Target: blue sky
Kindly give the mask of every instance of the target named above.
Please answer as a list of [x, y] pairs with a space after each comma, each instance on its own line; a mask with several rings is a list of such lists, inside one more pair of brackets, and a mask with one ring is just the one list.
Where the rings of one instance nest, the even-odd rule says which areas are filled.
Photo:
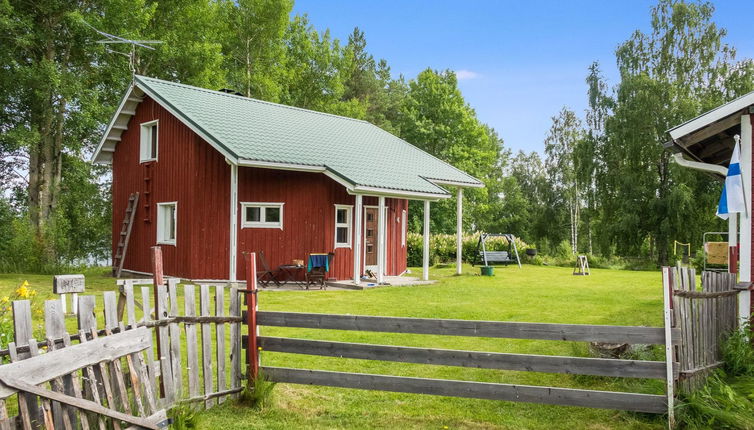
[[[506, 148], [542, 151], [544, 137], [550, 125], [550, 119], [565, 105], [582, 114], [586, 106], [586, 87], [584, 81], [589, 63], [599, 61], [610, 85], [618, 81], [613, 51], [637, 29], [648, 31], [650, 8], [656, 2], [647, 0], [489, 1], [412, 1], [296, 0], [293, 13], [308, 14], [312, 23], [320, 30], [329, 28], [333, 36], [345, 41], [355, 25], [364, 30], [370, 52], [377, 58], [386, 58], [394, 73], [411, 78], [427, 67], [456, 70], [459, 74], [461, 90], [482, 121], [494, 127], [505, 141]], [[715, 22], [728, 30], [727, 42], [738, 49], [738, 59], [754, 57], [754, 41], [750, 23], [754, 13], [754, 0], [727, 0], [716, 2]]]

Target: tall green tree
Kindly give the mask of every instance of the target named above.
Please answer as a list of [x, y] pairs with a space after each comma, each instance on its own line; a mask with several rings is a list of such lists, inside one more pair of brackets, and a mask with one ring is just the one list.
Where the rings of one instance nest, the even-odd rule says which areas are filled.
[[225, 60], [224, 68], [228, 71], [227, 76], [230, 87], [243, 92], [246, 96], [276, 102], [280, 99], [281, 81], [284, 64], [284, 36], [293, 4], [292, 0], [239, 0], [224, 2], [221, 6], [221, 19], [228, 27], [223, 40]]

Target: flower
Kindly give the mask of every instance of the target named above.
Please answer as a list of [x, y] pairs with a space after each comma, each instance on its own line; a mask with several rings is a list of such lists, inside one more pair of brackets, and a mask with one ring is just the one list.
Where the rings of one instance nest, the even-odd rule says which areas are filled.
[[5, 303], [9, 302], [10, 298], [8, 296], [4, 296], [4, 298], [3, 296], [1, 300], [0, 298], [0, 303]]

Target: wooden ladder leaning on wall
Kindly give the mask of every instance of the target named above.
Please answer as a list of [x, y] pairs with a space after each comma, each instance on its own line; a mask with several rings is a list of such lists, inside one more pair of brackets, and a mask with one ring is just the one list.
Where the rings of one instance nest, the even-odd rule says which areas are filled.
[[130, 195], [121, 230], [119, 237], [119, 240], [113, 260], [113, 276], [117, 278], [120, 277], [129, 242], [134, 219], [139, 198], [139, 193], [135, 192]]

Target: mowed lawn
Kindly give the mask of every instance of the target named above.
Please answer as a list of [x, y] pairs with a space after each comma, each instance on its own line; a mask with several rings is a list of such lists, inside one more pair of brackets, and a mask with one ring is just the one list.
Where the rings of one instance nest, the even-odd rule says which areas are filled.
[[[455, 267], [433, 268], [431, 274], [438, 284], [410, 287], [385, 287], [362, 291], [263, 291], [259, 296], [261, 310], [507, 321], [657, 326], [662, 324], [661, 272], [638, 272], [594, 269], [589, 277], [572, 276], [570, 268], [525, 266], [521, 270], [514, 266], [496, 268], [496, 277], [477, 277], [478, 268], [464, 267], [464, 276], [454, 276]], [[558, 428], [625, 429], [663, 428], [665, 423], [662, 417], [616, 411], [358, 390], [279, 384], [275, 387], [271, 406], [258, 410], [236, 405], [230, 402], [199, 415], [199, 428], [256, 429], [337, 428], [342, 429], [462, 428], [549, 429]], [[263, 365], [488, 382], [626, 391], [662, 394], [663, 381], [654, 381], [449, 367], [308, 356], [261, 351]], [[262, 326], [262, 335], [384, 344], [498, 352], [588, 356], [587, 344], [581, 342], [539, 341], [279, 328]], [[7, 295], [25, 279], [45, 298], [51, 298], [51, 276], [0, 274], [0, 294]], [[103, 291], [114, 289], [114, 281], [100, 270], [87, 273], [87, 289], [99, 297]], [[72, 318], [67, 321], [72, 328], [76, 325]], [[421, 274], [419, 269], [413, 269], [415, 277]]]

